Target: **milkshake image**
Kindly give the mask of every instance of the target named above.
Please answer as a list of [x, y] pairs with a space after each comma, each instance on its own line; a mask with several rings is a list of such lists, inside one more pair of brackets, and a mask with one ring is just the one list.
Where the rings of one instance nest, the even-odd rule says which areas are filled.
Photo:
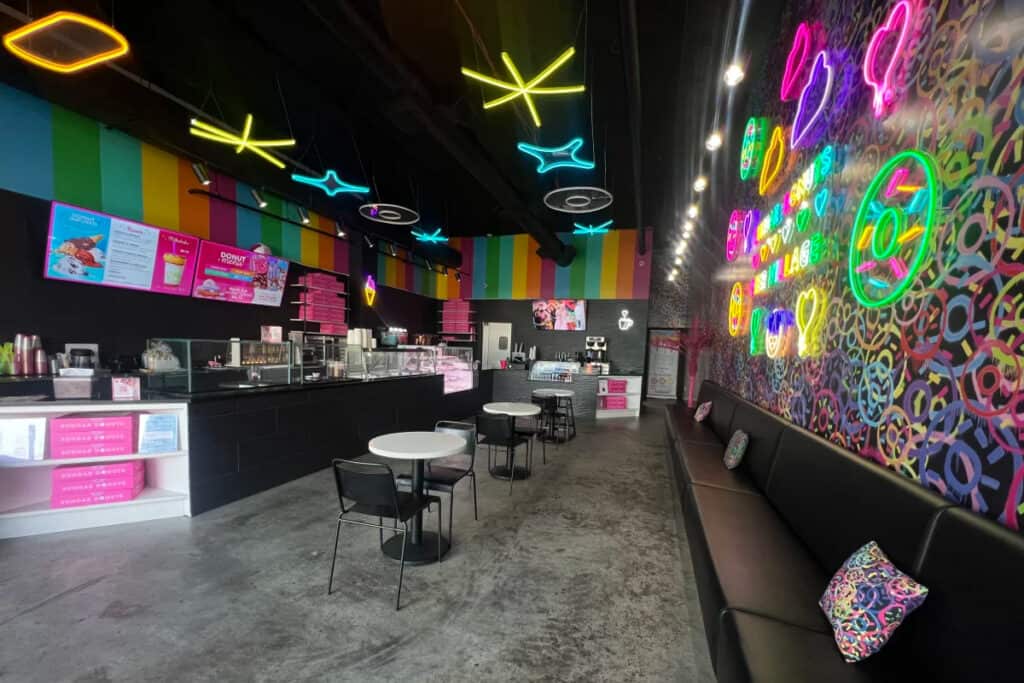
[[179, 287], [183, 277], [184, 268], [186, 261], [184, 257], [171, 253], [163, 254], [164, 266], [164, 285], [171, 287]]

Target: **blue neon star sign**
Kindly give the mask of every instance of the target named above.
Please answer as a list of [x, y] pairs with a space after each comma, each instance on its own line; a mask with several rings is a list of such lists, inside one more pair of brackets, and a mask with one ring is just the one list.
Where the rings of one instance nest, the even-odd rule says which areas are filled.
[[546, 148], [521, 142], [517, 144], [517, 148], [522, 152], [534, 157], [540, 162], [536, 170], [539, 175], [557, 168], [576, 168], [586, 170], [593, 169], [595, 165], [593, 161], [581, 160], [576, 156], [583, 144], [582, 138], [576, 137], [560, 147]]
[[370, 191], [369, 187], [351, 184], [341, 180], [333, 169], [329, 169], [322, 178], [292, 174], [291, 178], [295, 182], [312, 186], [322, 190], [331, 197], [341, 193], [366, 194]]
[[574, 235], [587, 235], [606, 234], [613, 223], [613, 220], [609, 220], [599, 225], [582, 225], [578, 223], [574, 223]]
[[441, 235], [441, 228], [439, 227], [432, 233], [419, 232], [413, 229], [411, 233], [417, 241], [427, 243], [446, 243], [450, 240], [447, 236]]

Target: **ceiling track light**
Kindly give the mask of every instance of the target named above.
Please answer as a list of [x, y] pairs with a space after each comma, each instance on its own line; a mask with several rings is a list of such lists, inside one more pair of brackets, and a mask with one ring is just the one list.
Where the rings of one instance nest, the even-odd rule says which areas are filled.
[[449, 273], [448, 268], [447, 266], [443, 266], [442, 269], [442, 276], [443, 274], [446, 278], [447, 277]]
[[424, 259], [425, 265], [427, 270], [433, 272], [433, 267], [430, 260], [428, 259]]
[[706, 141], [705, 146], [708, 151], [716, 151], [723, 145], [723, 139], [721, 133], [718, 131], [713, 131], [708, 137]]
[[682, 264], [682, 260], [681, 256], [677, 256], [674, 261], [675, 266], [679, 266]]
[[691, 219], [695, 219], [699, 214], [699, 207], [695, 204], [691, 204], [687, 210], [687, 216]]
[[190, 165], [197, 179], [202, 185], [207, 186], [211, 185], [211, 179], [204, 164], [201, 162], [195, 162]]
[[693, 188], [695, 192], [700, 193], [704, 191], [707, 187], [708, 183], [707, 176], [701, 175], [696, 178], [693, 184]]
[[339, 221], [335, 221], [336, 236], [340, 238], [344, 238], [346, 234], [343, 227], [342, 223]]
[[455, 277], [456, 281], [461, 283], [462, 279], [462, 275], [460, 271], [456, 271], [455, 273]]
[[364, 240], [366, 244], [370, 249], [374, 248], [375, 244], [367, 234], [364, 234]]
[[310, 221], [310, 217], [308, 212], [305, 208], [301, 206], [296, 206], [296, 212], [300, 221], [304, 225], [309, 225]]
[[738, 63], [734, 62], [728, 66], [723, 76], [723, 80], [728, 87], [734, 87], [744, 80], [745, 74], [743, 67]]
[[253, 187], [250, 192], [253, 199], [256, 203], [259, 208], [263, 209], [267, 207], [268, 205], [267, 201], [265, 200], [260, 192]]
[[396, 247], [394, 243], [389, 243], [388, 246], [388, 250], [391, 256], [393, 257], [397, 257], [397, 251]]

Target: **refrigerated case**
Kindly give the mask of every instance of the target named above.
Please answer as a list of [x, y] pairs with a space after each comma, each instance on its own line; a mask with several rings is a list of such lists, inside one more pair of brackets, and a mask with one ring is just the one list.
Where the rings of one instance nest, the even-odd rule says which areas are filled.
[[349, 346], [346, 357], [347, 377], [368, 380], [394, 377], [431, 375], [440, 374], [444, 376], [444, 393], [451, 393], [472, 389], [477, 385], [477, 374], [474, 369], [472, 348], [462, 347], [432, 346], [405, 346], [393, 349], [377, 349], [367, 350], [354, 346]]
[[146, 390], [173, 393], [199, 393], [235, 389], [258, 388], [291, 384], [298, 376], [293, 372], [291, 340], [277, 343], [236, 339], [223, 340], [199, 339], [157, 338], [147, 340], [147, 348], [143, 355]]

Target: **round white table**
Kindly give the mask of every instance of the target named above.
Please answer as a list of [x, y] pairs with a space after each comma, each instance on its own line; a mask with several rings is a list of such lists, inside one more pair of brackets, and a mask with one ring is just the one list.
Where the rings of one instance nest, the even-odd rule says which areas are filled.
[[[533, 403], [511, 402], [493, 402], [482, 405], [483, 411], [492, 414], [503, 414], [512, 416], [513, 420], [518, 417], [531, 417], [539, 415], [541, 411], [541, 407]], [[508, 479], [512, 477], [514, 456], [510, 450], [505, 465], [497, 465], [490, 470], [491, 475], [500, 479]], [[527, 479], [531, 473], [529, 467], [514, 467], [515, 479]], [[536, 433], [531, 440], [530, 449], [535, 445]]]
[[[414, 431], [393, 433], [379, 436], [369, 440], [368, 448], [371, 453], [385, 458], [413, 461], [412, 492], [421, 495], [426, 495], [424, 483], [424, 461], [447, 457], [465, 451], [466, 440], [454, 434]], [[438, 561], [438, 538], [433, 532], [424, 532], [422, 528], [422, 510], [412, 519], [409, 542], [405, 554], [406, 563], [416, 564]], [[402, 540], [400, 535], [395, 535], [383, 544], [384, 554], [400, 561], [402, 552]], [[450, 542], [441, 537], [441, 557], [447, 552]]]
[[[571, 436], [575, 438], [576, 432], [573, 399], [575, 395], [574, 390], [565, 389], [548, 388], [534, 390], [531, 395], [541, 397], [555, 397], [566, 409], [568, 413], [569, 427], [566, 432], [571, 431]], [[571, 438], [567, 432], [566, 439]]]
[[575, 392], [573, 390], [563, 389], [537, 389], [532, 392], [532, 395], [537, 396], [554, 396], [560, 398], [571, 398], [575, 396]]

